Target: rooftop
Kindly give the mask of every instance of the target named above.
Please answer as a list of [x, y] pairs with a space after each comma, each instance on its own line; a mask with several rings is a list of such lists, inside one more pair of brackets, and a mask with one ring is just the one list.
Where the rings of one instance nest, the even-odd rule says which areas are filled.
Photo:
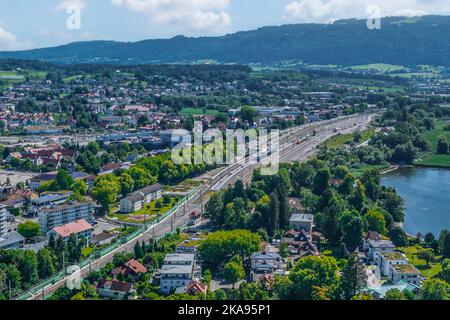
[[409, 264], [404, 264], [406, 265], [392, 265], [392, 266], [396, 271], [397, 273], [410, 274], [416, 274], [420, 275], [420, 273], [413, 265]]
[[389, 240], [369, 240], [369, 243], [371, 247], [376, 248], [395, 248], [395, 245]]
[[407, 260], [406, 256], [403, 254], [399, 252], [381, 252], [380, 254], [387, 260]]
[[311, 214], [293, 214], [290, 219], [290, 222], [312, 222], [314, 218], [315, 217]]
[[193, 270], [193, 269], [192, 265], [166, 265], [168, 264], [161, 266], [161, 274], [191, 274]]
[[192, 262], [196, 259], [195, 258], [194, 254], [168, 254], [165, 256], [164, 263], [171, 262]]
[[19, 242], [25, 241], [25, 238], [17, 232], [14, 232], [10, 233], [5, 236], [0, 237], [0, 248], [6, 247]]
[[93, 227], [87, 222], [83, 219], [74, 222], [57, 227], [53, 228], [52, 230], [57, 233], [57, 234], [63, 238], [69, 237], [70, 235], [79, 233], [93, 229]]

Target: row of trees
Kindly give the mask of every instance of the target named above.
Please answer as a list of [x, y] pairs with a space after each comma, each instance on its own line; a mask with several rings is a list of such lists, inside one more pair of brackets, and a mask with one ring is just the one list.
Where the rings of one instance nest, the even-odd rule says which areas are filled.
[[44, 248], [40, 249], [37, 253], [31, 250], [16, 250], [0, 251], [0, 300], [9, 299], [9, 294], [13, 297], [22, 291], [28, 289], [40, 281], [44, 280], [54, 275], [64, 267], [79, 262], [82, 257], [82, 249], [85, 244], [77, 240], [75, 236], [71, 236], [66, 243], [59, 237], [56, 239], [51, 235], [48, 245]]

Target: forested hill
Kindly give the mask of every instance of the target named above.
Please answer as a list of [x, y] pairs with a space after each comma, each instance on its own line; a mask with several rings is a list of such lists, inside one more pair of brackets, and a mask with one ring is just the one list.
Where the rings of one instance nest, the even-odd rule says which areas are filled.
[[369, 30], [366, 25], [366, 20], [343, 20], [330, 24], [300, 24], [261, 28], [257, 30], [241, 32], [220, 37], [187, 38], [181, 36], [164, 40], [148, 40], [132, 43], [105, 41], [80, 42], [57, 47], [17, 52], [0, 52], [0, 58], [36, 59], [60, 63], [78, 63], [107, 62], [125, 64], [150, 63], [188, 63], [207, 59], [225, 63], [238, 63], [242, 64], [257, 63], [268, 65], [289, 61], [302, 61], [309, 64], [334, 64], [346, 66], [361, 65], [372, 63], [386, 63], [398, 65], [414, 66], [424, 64], [450, 66], [450, 16], [426, 16], [418, 18], [408, 18], [400, 17], [382, 18], [381, 30]]

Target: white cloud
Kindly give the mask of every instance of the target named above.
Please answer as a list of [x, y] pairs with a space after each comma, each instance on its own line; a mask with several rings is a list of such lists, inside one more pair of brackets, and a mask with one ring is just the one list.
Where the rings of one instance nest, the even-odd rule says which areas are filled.
[[59, 11], [67, 11], [67, 9], [73, 6], [75, 6], [81, 9], [82, 10], [86, 8], [86, 1], [82, 0], [64, 0], [55, 6], [55, 9]]
[[10, 32], [5, 29], [0, 25], [0, 51], [9, 51], [22, 50], [27, 49], [32, 47], [32, 43], [27, 41], [18, 41], [17, 36]]
[[230, 0], [110, 0], [115, 5], [125, 7], [133, 11], [143, 13], [149, 16], [151, 22], [161, 25], [175, 25], [194, 30], [203, 30], [211, 28], [214, 29], [224, 27], [230, 24], [231, 19], [226, 10], [230, 4]]
[[439, 1], [431, 0], [426, 1], [422, 0], [360, 0], [356, 1], [352, 0], [296, 0], [285, 6], [288, 20], [303, 22], [332, 22], [339, 19], [352, 18], [364, 18], [369, 16], [367, 9], [372, 6], [377, 6], [380, 10], [381, 16], [396, 16], [400, 15], [413, 16], [429, 14], [446, 14], [450, 13], [450, 0]]

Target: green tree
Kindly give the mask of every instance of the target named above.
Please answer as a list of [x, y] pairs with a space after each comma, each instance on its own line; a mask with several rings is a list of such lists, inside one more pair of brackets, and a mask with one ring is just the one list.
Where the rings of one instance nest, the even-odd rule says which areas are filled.
[[82, 180], [77, 180], [71, 185], [70, 190], [71, 190], [76, 194], [82, 196], [86, 196], [86, 195], [88, 191], [88, 185]]
[[383, 234], [387, 231], [386, 228], [386, 222], [383, 214], [379, 208], [372, 208], [366, 213], [365, 217], [368, 223], [368, 226], [369, 230], [377, 232], [381, 234]]
[[388, 234], [389, 237], [395, 246], [400, 247], [404, 247], [408, 246], [409, 243], [407, 235], [403, 229], [398, 227], [396, 227], [390, 230]]
[[442, 249], [442, 255], [444, 259], [449, 258], [450, 258], [450, 233], [447, 233], [444, 238], [443, 240]]
[[35, 237], [40, 235], [41, 231], [40, 230], [40, 225], [37, 223], [30, 220], [28, 220], [18, 225], [18, 231], [21, 235], [27, 239]]
[[135, 259], [140, 259], [142, 258], [144, 254], [142, 250], [142, 246], [140, 245], [139, 241], [137, 241], [134, 247], [134, 255]]
[[352, 252], [358, 247], [361, 246], [364, 233], [364, 223], [361, 217], [357, 216], [352, 216], [346, 221], [345, 217], [341, 219], [340, 223], [342, 226], [342, 240], [346, 245], [349, 251]]
[[100, 149], [99, 145], [96, 142], [92, 141], [88, 143], [87, 150], [89, 150], [93, 155], [97, 155], [99, 153]]
[[444, 259], [442, 262], [442, 279], [448, 283], [450, 284], [450, 259]]
[[261, 241], [259, 236], [247, 230], [235, 230], [231, 231], [220, 231], [209, 234], [207, 238], [199, 245], [199, 255], [205, 264], [215, 268], [224, 262], [229, 260], [233, 257], [237, 255], [243, 258], [249, 257], [253, 253], [259, 250]]
[[49, 249], [45, 248], [42, 249], [38, 251], [38, 272], [39, 278], [44, 279], [46, 279], [55, 274], [57, 270], [55, 263], [56, 263], [56, 257]]
[[437, 153], [440, 154], [448, 154], [449, 152], [449, 144], [446, 138], [447, 137], [441, 136], [439, 139], [437, 147]]
[[244, 268], [242, 264], [242, 259], [238, 258], [227, 263], [224, 267], [223, 274], [224, 278], [228, 283], [232, 283], [234, 289], [235, 283], [238, 283], [237, 282], [245, 277], [245, 273]]
[[333, 297], [339, 285], [338, 265], [335, 259], [331, 257], [319, 256], [311, 256], [300, 259], [291, 272], [289, 278], [292, 284], [288, 286], [287, 291], [283, 294], [288, 296], [289, 299], [311, 300], [315, 291], [314, 287], [322, 288], [326, 291], [325, 293], [326, 297], [331, 298]]
[[59, 169], [56, 178], [56, 183], [58, 187], [59, 190], [70, 190], [70, 189], [74, 182], [72, 178], [67, 171], [63, 169]]
[[427, 268], [429, 265], [429, 263], [433, 261], [435, 257], [435, 256], [432, 249], [423, 249], [425, 250], [420, 250], [417, 254], [417, 256], [418, 258], [426, 261]]
[[422, 286], [422, 295], [424, 300], [448, 300], [449, 298], [450, 289], [450, 285], [444, 281], [443, 280], [435, 279], [431, 279], [424, 281], [424, 282]]
[[342, 274], [340, 281], [340, 289], [341, 295], [344, 300], [350, 300], [356, 295], [361, 292], [362, 289], [366, 287], [367, 278], [364, 265], [360, 262], [356, 253], [352, 253], [349, 258], [346, 265], [343, 269]]
[[313, 190], [316, 195], [320, 195], [328, 189], [330, 185], [331, 173], [329, 169], [328, 168], [324, 168], [320, 170], [319, 170], [317, 174], [314, 179], [313, 186]]
[[257, 116], [257, 111], [253, 108], [249, 106], [243, 106], [240, 112], [240, 116], [243, 121], [247, 121], [251, 126], [253, 125]]
[[108, 176], [103, 176], [99, 177], [95, 180], [93, 189], [92, 190], [92, 197], [101, 204], [104, 212], [105, 212], [109, 209], [109, 205], [113, 204], [116, 202], [118, 194], [120, 193], [120, 185], [116, 178], [110, 175]]
[[273, 191], [270, 195], [270, 201], [269, 208], [267, 211], [268, 215], [267, 224], [267, 229], [269, 236], [274, 236], [277, 231], [278, 231], [279, 227], [279, 218], [280, 214], [279, 207], [279, 202], [278, 197]]
[[404, 294], [400, 290], [395, 288], [396, 289], [391, 289], [386, 292], [385, 296], [385, 300], [406, 300], [406, 298]]

